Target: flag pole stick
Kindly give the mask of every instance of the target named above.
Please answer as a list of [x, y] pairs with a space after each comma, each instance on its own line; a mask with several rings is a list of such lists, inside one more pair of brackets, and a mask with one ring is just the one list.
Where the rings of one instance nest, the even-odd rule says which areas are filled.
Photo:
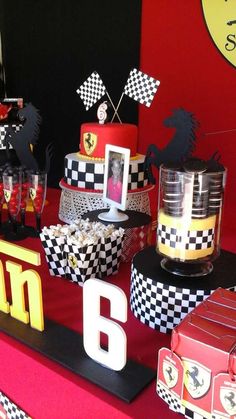
[[117, 114], [118, 109], [123, 98], [124, 94], [124, 92], [123, 92], [118, 103], [117, 108], [116, 106], [115, 112], [111, 120], [111, 122], [113, 122], [115, 115], [116, 114]]
[[122, 122], [117, 111], [117, 109], [116, 109], [112, 100], [110, 97], [109, 93], [108, 93], [106, 89], [106, 93], [110, 102], [111, 102], [111, 104], [114, 110], [114, 114], [111, 122], [112, 122], [116, 114], [117, 115], [117, 119], [118, 118], [120, 123], [122, 123]]

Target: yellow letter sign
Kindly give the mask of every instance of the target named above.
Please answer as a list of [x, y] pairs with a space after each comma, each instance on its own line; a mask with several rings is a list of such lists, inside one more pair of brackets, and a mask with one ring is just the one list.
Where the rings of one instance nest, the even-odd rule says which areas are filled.
[[[22, 271], [22, 265], [9, 261], [6, 262], [6, 269], [10, 275], [10, 281], [12, 297], [12, 305], [10, 306], [6, 298], [6, 294], [4, 274], [2, 263], [0, 260], [0, 310], [6, 313], [10, 313], [10, 315], [26, 324], [30, 322], [31, 327], [40, 331], [44, 331], [44, 323], [41, 280], [40, 275], [35, 271], [31, 269]], [[37, 266], [40, 265], [40, 254], [34, 251], [0, 240], [0, 252], [9, 255]], [[27, 284], [29, 304], [29, 312], [26, 311], [25, 306], [24, 285]]]

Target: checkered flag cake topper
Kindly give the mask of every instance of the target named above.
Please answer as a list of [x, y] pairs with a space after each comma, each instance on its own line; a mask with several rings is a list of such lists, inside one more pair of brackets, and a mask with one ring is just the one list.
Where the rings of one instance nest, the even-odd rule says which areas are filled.
[[155, 79], [144, 73], [135, 68], [131, 70], [124, 89], [124, 94], [137, 101], [141, 104], [143, 104], [148, 107], [150, 107], [156, 93], [159, 85], [160, 85], [160, 81]]
[[82, 100], [85, 106], [86, 110], [89, 110], [101, 97], [105, 95], [106, 91], [105, 85], [99, 75], [95, 70], [86, 80], [76, 91], [78, 93]]

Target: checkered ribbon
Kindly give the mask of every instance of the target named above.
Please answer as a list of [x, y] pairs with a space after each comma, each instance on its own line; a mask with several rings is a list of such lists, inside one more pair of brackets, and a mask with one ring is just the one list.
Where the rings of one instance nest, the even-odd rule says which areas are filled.
[[198, 250], [210, 248], [214, 245], [214, 228], [209, 229], [205, 230], [199, 230], [187, 231], [185, 235], [183, 234], [184, 232], [171, 227], [166, 226], [159, 223], [157, 232], [158, 234], [158, 241], [167, 246], [178, 249], [193, 250]]
[[77, 92], [82, 100], [85, 106], [86, 110], [88, 110], [106, 93], [106, 89], [104, 85], [102, 80], [97, 72], [94, 71], [87, 79], [77, 90]]
[[0, 416], [1, 418], [6, 417], [6, 419], [30, 419], [30, 417], [21, 409], [8, 398], [4, 393], [0, 392]]
[[132, 69], [127, 80], [126, 84], [124, 88], [124, 94], [137, 101], [141, 104], [143, 104], [148, 107], [150, 107], [159, 85], [161, 82], [136, 69]]

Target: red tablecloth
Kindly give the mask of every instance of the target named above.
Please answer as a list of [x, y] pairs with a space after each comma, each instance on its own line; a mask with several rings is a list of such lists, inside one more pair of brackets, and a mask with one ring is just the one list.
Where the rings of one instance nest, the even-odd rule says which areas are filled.
[[[155, 386], [155, 379], [132, 403], [127, 404], [89, 382], [75, 375], [57, 364], [0, 332], [0, 360], [1, 364], [0, 383], [0, 389], [34, 419], [67, 419], [71, 418], [102, 419], [114, 418], [157, 419], [174, 419], [178, 417], [176, 413], [170, 411], [167, 405], [156, 395]], [[50, 276], [42, 247], [39, 239], [28, 238], [18, 244], [42, 253], [42, 263], [40, 267], [34, 267], [41, 275], [43, 290], [44, 312], [46, 317], [82, 333], [82, 288], [75, 284], [63, 279]], [[156, 370], [158, 349], [164, 346], [170, 347], [170, 336], [153, 330], [139, 322], [129, 310], [128, 315], [128, 322], [123, 326], [126, 332], [128, 341], [128, 358], [133, 359]], [[42, 225], [58, 224], [58, 210], [60, 194], [60, 190], [49, 189], [47, 196], [48, 203], [45, 207], [42, 217]], [[108, 279], [125, 291], [129, 300], [130, 274], [130, 263], [122, 263], [118, 274]], [[222, 233], [222, 246], [227, 250], [236, 252], [233, 230], [227, 230]], [[32, 225], [34, 220], [33, 213], [27, 213], [26, 221]], [[1, 255], [3, 266], [9, 257]], [[9, 279], [6, 274], [7, 289], [9, 294]], [[23, 269], [29, 269], [29, 265], [22, 263]]]

